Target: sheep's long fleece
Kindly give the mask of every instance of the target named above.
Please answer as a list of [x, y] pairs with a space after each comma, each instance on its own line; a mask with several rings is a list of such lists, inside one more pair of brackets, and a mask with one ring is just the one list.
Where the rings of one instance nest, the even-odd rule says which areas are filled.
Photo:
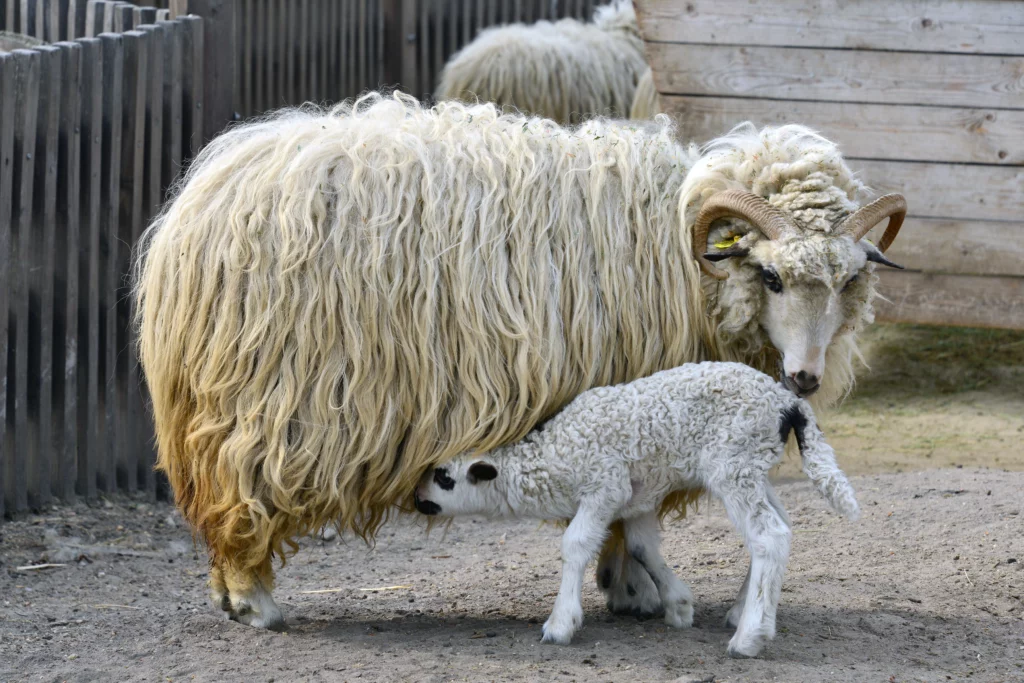
[[493, 106], [444, 103], [427, 110], [406, 97], [371, 95], [328, 111], [295, 110], [231, 129], [205, 148], [141, 244], [135, 280], [141, 359], [151, 391], [159, 450], [158, 467], [168, 474], [180, 509], [208, 541], [213, 557], [229, 557], [237, 568], [256, 567], [298, 535], [329, 522], [372, 535], [394, 503], [408, 499], [423, 469], [467, 450], [485, 450], [517, 439], [588, 387], [626, 381], [686, 362], [720, 355], [679, 211], [679, 188], [696, 155], [676, 142], [668, 122], [641, 125], [597, 120], [571, 130], [540, 119], [500, 115]]

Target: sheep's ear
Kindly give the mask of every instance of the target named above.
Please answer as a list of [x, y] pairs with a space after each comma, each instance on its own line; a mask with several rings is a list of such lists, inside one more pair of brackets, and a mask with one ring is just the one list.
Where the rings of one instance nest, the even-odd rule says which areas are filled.
[[873, 243], [866, 239], [862, 239], [859, 243], [866, 253], [868, 261], [898, 269], [904, 269], [904, 267], [889, 260], [883, 254]]
[[704, 258], [712, 262], [718, 262], [733, 257], [742, 257], [749, 254], [749, 249], [743, 248], [734, 248], [736, 247], [704, 253]]
[[475, 484], [481, 481], [489, 481], [494, 479], [499, 475], [495, 467], [485, 462], [475, 462], [469, 468], [467, 474], [467, 479], [471, 484]]

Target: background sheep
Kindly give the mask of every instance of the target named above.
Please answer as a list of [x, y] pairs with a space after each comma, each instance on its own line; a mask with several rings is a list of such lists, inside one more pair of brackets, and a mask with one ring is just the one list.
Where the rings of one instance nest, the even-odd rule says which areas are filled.
[[599, 115], [625, 117], [630, 109], [638, 79], [647, 67], [632, 4], [629, 0], [617, 0], [612, 4], [595, 9], [593, 24], [569, 18], [556, 22], [540, 21], [532, 25], [514, 24], [487, 29], [450, 59], [443, 69], [435, 95], [436, 99], [490, 102], [564, 123]]
[[649, 67], [641, 77], [637, 85], [630, 111], [629, 118], [641, 120], [649, 119], [662, 112], [659, 94], [654, 84], [652, 71]]
[[[782, 356], [798, 391], [834, 398], [850, 388], [855, 333], [871, 315], [873, 248], [858, 241], [865, 221], [852, 196], [861, 189], [831, 143], [802, 128], [744, 129], [712, 146], [704, 158], [677, 143], [666, 119], [644, 126], [597, 120], [572, 131], [541, 119], [500, 115], [494, 106], [444, 103], [427, 110], [408, 97], [371, 95], [328, 112], [291, 110], [264, 121], [234, 127], [211, 143], [191, 165], [182, 187], [144, 236], [136, 278], [141, 360], [151, 390], [161, 469], [167, 473], [183, 515], [209, 544], [214, 598], [239, 621], [277, 627], [283, 619], [271, 597], [271, 558], [297, 537], [330, 523], [371, 536], [398, 502], [408, 503], [422, 471], [468, 450], [487, 450], [516, 440], [587, 388], [632, 380], [689, 361], [725, 358], [773, 371]], [[601, 561], [611, 608], [657, 611], [661, 600], [642, 567], [619, 552], [605, 552]], [[763, 196], [741, 195], [731, 210], [713, 197], [732, 187], [755, 188]], [[710, 216], [728, 220], [708, 238], [690, 232]], [[681, 509], [699, 490], [667, 497], [666, 507]], [[778, 204], [774, 221], [742, 203]], [[707, 249], [733, 276], [726, 279], [700, 255]]]
[[657, 509], [670, 492], [700, 488], [721, 499], [729, 516], [743, 536], [751, 556], [750, 570], [729, 616], [738, 628], [727, 649], [731, 656], [755, 656], [775, 632], [775, 617], [790, 544], [789, 520], [768, 479], [768, 471], [780, 461], [791, 430], [795, 432], [803, 460], [803, 469], [835, 511], [855, 518], [859, 510], [852, 489], [815, 422], [810, 406], [764, 374], [737, 363], [703, 363], [667, 370], [629, 384], [588, 390], [520, 442], [480, 456], [464, 456], [424, 474], [416, 491], [416, 508], [425, 514], [453, 516], [471, 514], [549, 519], [572, 519], [562, 539], [563, 581], [551, 615], [543, 627], [543, 641], [567, 645], [582, 622], [581, 590], [585, 568], [600, 548], [611, 520], [624, 520], [625, 541], [631, 556], [642, 565], [659, 591], [667, 625], [680, 628], [693, 625], [692, 591], [671, 570], [660, 555]]

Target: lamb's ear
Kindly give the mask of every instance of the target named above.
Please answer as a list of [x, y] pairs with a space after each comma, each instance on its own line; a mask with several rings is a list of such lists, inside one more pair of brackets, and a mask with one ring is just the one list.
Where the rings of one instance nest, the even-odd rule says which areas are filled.
[[485, 462], [479, 461], [472, 464], [469, 468], [467, 474], [467, 479], [471, 484], [475, 484], [481, 481], [489, 481], [495, 479], [498, 475], [497, 469], [493, 466]]

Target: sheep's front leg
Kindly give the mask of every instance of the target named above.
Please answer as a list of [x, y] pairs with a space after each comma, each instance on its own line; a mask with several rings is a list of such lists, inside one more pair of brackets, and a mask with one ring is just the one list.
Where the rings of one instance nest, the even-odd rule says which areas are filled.
[[785, 515], [772, 502], [768, 484], [756, 485], [753, 491], [747, 488], [727, 490], [720, 496], [733, 522], [744, 536], [751, 555], [751, 562], [745, 597], [736, 632], [729, 643], [728, 654], [733, 657], [752, 657], [758, 654], [766, 641], [774, 638], [777, 607], [789, 552], [791, 532]]
[[665, 612], [664, 618], [667, 624], [676, 628], [686, 628], [692, 626], [693, 618], [693, 597], [690, 588], [670, 569], [660, 553], [660, 535], [656, 512], [625, 520], [625, 531], [627, 548], [631, 557], [643, 567], [656, 587]]
[[570, 644], [575, 631], [582, 625], [583, 616], [581, 602], [581, 595], [586, 567], [598, 552], [604, 539], [607, 527], [613, 516], [613, 511], [605, 504], [589, 505], [584, 500], [564, 533], [562, 541], [562, 559], [563, 563], [561, 587], [551, 614], [543, 627], [543, 643]]

